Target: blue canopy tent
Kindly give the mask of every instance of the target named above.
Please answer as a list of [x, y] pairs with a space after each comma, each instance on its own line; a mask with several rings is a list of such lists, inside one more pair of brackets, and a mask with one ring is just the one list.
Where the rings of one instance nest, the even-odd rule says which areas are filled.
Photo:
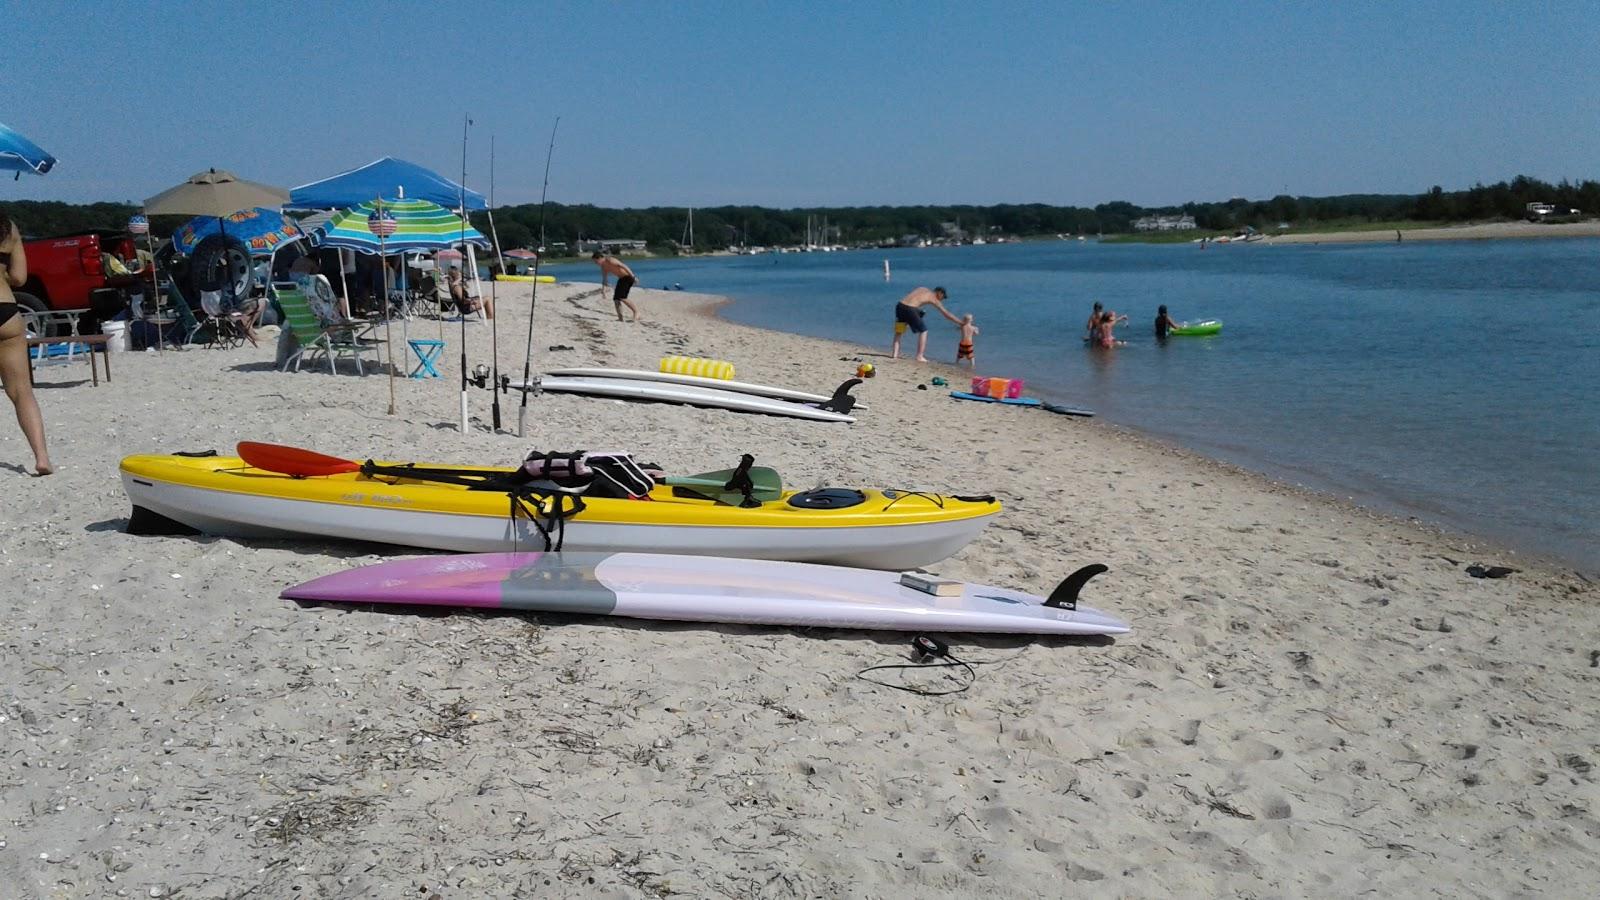
[[[293, 188], [286, 208], [304, 210], [344, 209], [381, 199], [425, 200], [447, 209], [460, 210], [464, 204], [466, 212], [488, 209], [488, 203], [483, 194], [469, 190], [429, 169], [413, 163], [391, 157], [386, 157], [337, 175]], [[469, 249], [472, 259], [470, 270], [477, 292], [483, 292], [478, 277], [475, 254]]]
[[381, 197], [426, 200], [448, 209], [458, 209], [464, 202], [467, 212], [488, 209], [487, 199], [477, 191], [463, 190], [460, 185], [424, 167], [391, 157], [385, 157], [371, 163], [328, 178], [306, 184], [292, 189], [288, 208], [308, 210], [343, 209]]

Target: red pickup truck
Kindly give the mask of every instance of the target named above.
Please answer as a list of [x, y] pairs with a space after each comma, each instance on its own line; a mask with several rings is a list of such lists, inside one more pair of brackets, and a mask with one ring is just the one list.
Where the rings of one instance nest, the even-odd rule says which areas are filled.
[[92, 309], [88, 318], [112, 315], [116, 310], [94, 308], [93, 291], [103, 288], [126, 288], [141, 285], [149, 292], [149, 275], [107, 275], [102, 264], [102, 253], [111, 253], [125, 260], [137, 260], [134, 237], [126, 232], [100, 230], [56, 237], [24, 240], [30, 276], [24, 286], [14, 292], [19, 305], [35, 311]]

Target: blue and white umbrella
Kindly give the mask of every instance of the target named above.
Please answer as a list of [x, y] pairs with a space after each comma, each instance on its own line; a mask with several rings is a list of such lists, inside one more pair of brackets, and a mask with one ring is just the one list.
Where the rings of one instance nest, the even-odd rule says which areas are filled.
[[21, 172], [28, 171], [40, 175], [47, 174], [56, 163], [56, 159], [25, 137], [3, 124], [0, 124], [0, 170], [16, 171], [19, 178]]

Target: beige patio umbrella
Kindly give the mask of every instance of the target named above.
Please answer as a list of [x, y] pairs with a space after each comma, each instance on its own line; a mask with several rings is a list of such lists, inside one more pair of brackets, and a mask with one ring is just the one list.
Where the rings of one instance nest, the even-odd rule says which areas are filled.
[[241, 179], [226, 170], [210, 169], [192, 176], [184, 182], [145, 200], [144, 204], [146, 215], [179, 215], [224, 217], [240, 210], [255, 207], [280, 208], [290, 199], [288, 190]]
[[[240, 210], [256, 207], [280, 208], [289, 201], [289, 192], [284, 189], [241, 179], [229, 171], [212, 168], [194, 175], [182, 183], [146, 199], [144, 205], [146, 215], [170, 215], [211, 216], [220, 219]], [[158, 319], [162, 300], [158, 290], [155, 299]], [[165, 342], [158, 340], [158, 347]]]

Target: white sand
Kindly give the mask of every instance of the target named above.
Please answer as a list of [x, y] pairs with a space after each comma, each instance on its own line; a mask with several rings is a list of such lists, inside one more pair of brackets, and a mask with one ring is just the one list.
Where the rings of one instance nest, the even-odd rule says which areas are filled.
[[[1600, 219], [1578, 222], [1546, 223], [1523, 222], [1470, 223], [1443, 227], [1406, 229], [1403, 233], [1403, 241], [1430, 241], [1592, 237], [1600, 236]], [[1393, 242], [1397, 239], [1394, 230], [1369, 231], [1361, 231], [1268, 235], [1262, 241], [1249, 243], [1272, 244], [1303, 244], [1373, 242]]]
[[[935, 368], [872, 357], [882, 374], [859, 392], [872, 406], [854, 427], [559, 396], [536, 398], [530, 439], [487, 433], [488, 394], [473, 390], [474, 433], [455, 432], [458, 344], [451, 337], [444, 382], [402, 382], [399, 417], [388, 417], [385, 378], [271, 371], [271, 348], [117, 356], [112, 385], [89, 388], [83, 367], [43, 369], [41, 390], [58, 476], [7, 476], [0, 557], [6, 587], [0, 663], [0, 897], [256, 897], [719, 896], [1060, 896], [1077, 889], [1116, 895], [1587, 895], [1600, 854], [1595, 587], [1573, 573], [1314, 497], [1100, 425], [1030, 410], [959, 403], [913, 386]], [[1006, 513], [941, 572], [1044, 592], [1079, 564], [1109, 563], [1084, 599], [1132, 621], [1135, 632], [1112, 643], [956, 638], [957, 653], [992, 660], [969, 693], [929, 700], [856, 681], [857, 668], [902, 659], [906, 635], [463, 613], [443, 615], [299, 606], [276, 598], [284, 586], [380, 557], [374, 547], [128, 536], [116, 462], [127, 453], [230, 448], [240, 438], [293, 443], [343, 455], [510, 464], [532, 449], [627, 446], [672, 468], [721, 469], [746, 449], [796, 483], [868, 484], [998, 493]], [[750, 329], [695, 314], [695, 296], [640, 291], [645, 323], [619, 324], [584, 285], [540, 289], [538, 364], [646, 367], [670, 352], [734, 360], [741, 378], [825, 391], [850, 374], [860, 348]], [[520, 378], [525, 321], [503, 292], [502, 360]], [[1465, 577], [1466, 562], [1509, 563], [1525, 570], [1499, 582]], [[0, 426], [0, 461], [28, 461], [20, 432]], [[487, 361], [488, 326], [471, 325], [471, 361]]]

